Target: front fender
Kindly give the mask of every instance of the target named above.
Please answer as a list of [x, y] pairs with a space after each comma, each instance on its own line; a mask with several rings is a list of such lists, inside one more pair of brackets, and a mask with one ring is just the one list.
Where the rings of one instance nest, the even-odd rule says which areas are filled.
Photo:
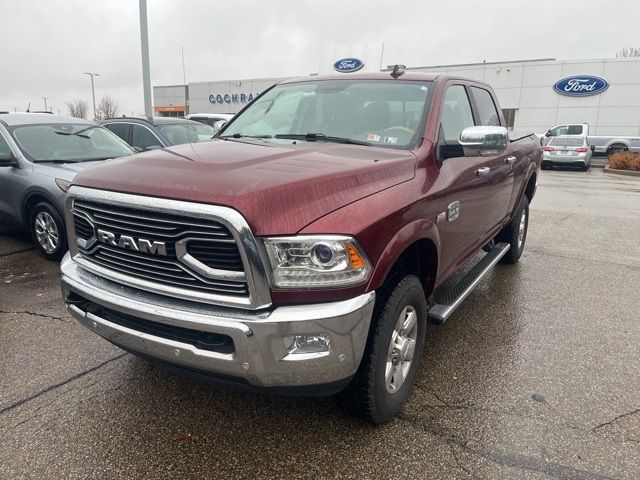
[[406, 225], [393, 236], [380, 256], [378, 261], [375, 266], [367, 287], [367, 291], [378, 289], [382, 285], [389, 274], [392, 268], [405, 250], [417, 241], [422, 240], [428, 240], [432, 242], [437, 253], [434, 278], [437, 277], [437, 273], [440, 259], [440, 235], [434, 222], [424, 219], [418, 219]]

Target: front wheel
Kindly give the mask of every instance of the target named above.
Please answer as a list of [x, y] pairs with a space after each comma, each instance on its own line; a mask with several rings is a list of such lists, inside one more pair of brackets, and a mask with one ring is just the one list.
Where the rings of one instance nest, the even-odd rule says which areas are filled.
[[414, 275], [406, 275], [396, 282], [392, 281], [381, 290], [377, 298], [367, 343], [360, 367], [353, 380], [342, 395], [346, 405], [354, 414], [376, 424], [381, 424], [390, 420], [402, 410], [411, 392], [424, 346], [427, 314], [427, 305], [422, 284]]
[[509, 243], [510, 247], [509, 251], [502, 257], [501, 261], [505, 263], [517, 263], [522, 254], [525, 245], [528, 228], [529, 216], [529, 203], [527, 197], [524, 195], [519, 208], [511, 222], [504, 227], [496, 237], [497, 242]]
[[60, 260], [63, 256], [66, 250], [67, 244], [63, 220], [53, 206], [46, 202], [36, 204], [32, 211], [30, 219], [30, 228], [32, 237], [36, 246], [45, 257], [50, 260]]

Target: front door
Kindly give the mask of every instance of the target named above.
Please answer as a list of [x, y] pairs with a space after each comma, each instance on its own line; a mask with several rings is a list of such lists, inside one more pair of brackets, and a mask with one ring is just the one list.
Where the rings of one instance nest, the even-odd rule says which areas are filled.
[[[500, 224], [507, 215], [511, 199], [514, 180], [514, 170], [516, 159], [515, 153], [509, 144], [505, 150], [499, 154], [485, 157], [485, 167], [489, 168], [487, 175], [487, 197], [485, 201], [485, 219], [483, 235], [487, 234], [495, 227]], [[493, 126], [501, 126], [502, 122], [496, 104], [489, 90], [476, 86], [471, 86], [470, 90], [475, 108], [476, 125]]]
[[438, 219], [438, 228], [441, 238], [440, 272], [445, 277], [460, 264], [473, 249], [484, 233], [486, 196], [489, 177], [483, 174], [487, 168], [487, 159], [483, 157], [465, 157], [459, 139], [463, 129], [474, 125], [473, 113], [466, 86], [462, 85], [449, 85], [446, 91], [442, 108], [438, 150], [442, 178], [446, 183], [444, 188], [447, 193], [446, 207]]

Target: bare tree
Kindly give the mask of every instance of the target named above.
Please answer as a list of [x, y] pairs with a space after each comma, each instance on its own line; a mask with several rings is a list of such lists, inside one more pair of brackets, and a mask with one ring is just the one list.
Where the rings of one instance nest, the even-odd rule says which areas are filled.
[[69, 111], [69, 114], [73, 117], [82, 118], [86, 118], [88, 113], [88, 105], [86, 101], [77, 99], [75, 100], [66, 102], [66, 105]]
[[117, 102], [109, 95], [104, 95], [100, 100], [97, 107], [96, 112], [96, 118], [102, 120], [115, 117], [118, 115], [119, 106]]
[[627, 46], [625, 47], [624, 47], [616, 53], [616, 57], [619, 58], [631, 58], [640, 57], [640, 48], [638, 47]]

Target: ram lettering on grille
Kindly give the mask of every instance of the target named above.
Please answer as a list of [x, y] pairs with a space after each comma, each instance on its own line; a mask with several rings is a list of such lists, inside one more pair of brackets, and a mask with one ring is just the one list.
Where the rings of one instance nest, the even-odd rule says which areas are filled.
[[166, 242], [154, 241], [142, 238], [137, 239], [133, 237], [125, 235], [120, 235], [101, 229], [97, 229], [97, 240], [105, 244], [142, 252], [159, 255], [167, 256]]

